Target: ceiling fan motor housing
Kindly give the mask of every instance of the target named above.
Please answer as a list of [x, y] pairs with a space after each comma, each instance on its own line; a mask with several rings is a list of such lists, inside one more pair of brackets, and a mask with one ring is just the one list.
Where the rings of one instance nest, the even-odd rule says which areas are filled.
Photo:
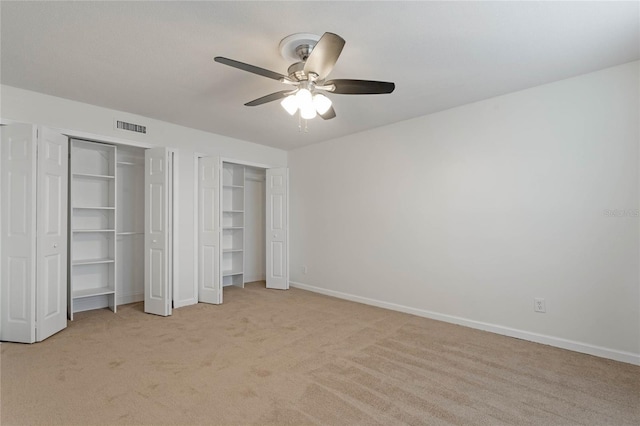
[[288, 75], [292, 80], [299, 81], [306, 80], [307, 78], [305, 73], [304, 72], [304, 62], [297, 62], [293, 64], [288, 68]]

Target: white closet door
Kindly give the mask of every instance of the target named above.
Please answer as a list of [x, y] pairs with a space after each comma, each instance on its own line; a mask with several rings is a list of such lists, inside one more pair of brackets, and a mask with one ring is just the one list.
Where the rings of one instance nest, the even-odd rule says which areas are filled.
[[169, 236], [170, 231], [169, 212], [169, 153], [167, 148], [153, 148], [145, 151], [145, 276], [145, 301], [144, 308], [145, 312], [163, 316], [171, 315], [171, 298], [169, 282], [169, 261], [170, 257]]
[[222, 303], [222, 292], [220, 262], [220, 213], [221, 209], [220, 200], [220, 171], [221, 163], [219, 157], [204, 157], [199, 159], [199, 193], [198, 206], [199, 236], [198, 263], [199, 267], [198, 274], [198, 302], [217, 304]]
[[68, 138], [43, 127], [38, 137], [37, 182], [37, 256], [36, 313], [37, 322], [36, 340], [41, 341], [65, 328], [67, 324], [67, 208], [68, 182]]
[[30, 125], [12, 124], [1, 128], [2, 139], [0, 144], [1, 166], [1, 236], [2, 240], [1, 267], [1, 292], [0, 296], [1, 310], [1, 340], [26, 343], [33, 343], [35, 339], [35, 331], [36, 235], [36, 129]]
[[274, 289], [289, 289], [288, 270], [288, 168], [276, 168], [266, 170], [266, 287]]

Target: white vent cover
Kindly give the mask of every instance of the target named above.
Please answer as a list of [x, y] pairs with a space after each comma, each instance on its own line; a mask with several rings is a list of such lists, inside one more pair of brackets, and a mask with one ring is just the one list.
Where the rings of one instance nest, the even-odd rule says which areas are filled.
[[147, 127], [142, 125], [127, 122], [118, 120], [115, 120], [114, 127], [117, 129], [135, 132], [138, 133], [146, 134], [146, 131]]

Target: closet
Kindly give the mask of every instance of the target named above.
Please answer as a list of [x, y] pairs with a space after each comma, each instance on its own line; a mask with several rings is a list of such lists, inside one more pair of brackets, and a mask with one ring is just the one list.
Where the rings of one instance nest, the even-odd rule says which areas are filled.
[[144, 238], [144, 180], [144, 150], [132, 147], [123, 147], [91, 141], [70, 139], [69, 195], [69, 265], [68, 318], [73, 319], [73, 313], [107, 307], [116, 313], [117, 305], [144, 300]]
[[0, 281], [0, 340], [29, 343], [43, 340], [66, 327], [68, 317], [72, 319], [75, 313], [90, 309], [109, 308], [115, 312], [118, 305], [144, 300], [144, 312], [167, 316], [172, 312], [173, 266], [173, 153], [167, 148], [143, 148], [82, 139], [53, 129], [26, 124], [13, 123], [1, 126], [0, 161]]
[[266, 279], [267, 288], [288, 289], [288, 171], [284, 168], [269, 168], [261, 165], [245, 164], [213, 157], [202, 157], [197, 160], [198, 168], [198, 216], [197, 220], [198, 234], [198, 298], [200, 302], [219, 304], [223, 302], [223, 288], [230, 286], [244, 287], [244, 283]]
[[243, 287], [246, 282], [251, 282], [265, 279], [264, 235], [265, 231], [264, 224], [265, 212], [264, 195], [265, 170], [238, 164], [224, 162], [222, 170], [222, 287], [232, 285]]

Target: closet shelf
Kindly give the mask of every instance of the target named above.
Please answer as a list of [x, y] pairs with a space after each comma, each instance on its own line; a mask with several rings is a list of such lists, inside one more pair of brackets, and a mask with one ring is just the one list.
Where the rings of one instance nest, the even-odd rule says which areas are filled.
[[145, 232], [124, 231], [126, 232], [117, 232], [118, 237], [119, 236], [134, 235], [144, 235], [144, 233]]
[[115, 176], [111, 175], [88, 174], [86, 173], [77, 173], [76, 172], [72, 173], [73, 178], [74, 177], [86, 178], [99, 179], [115, 179]]
[[100, 210], [115, 210], [115, 207], [111, 207], [93, 206], [74, 206], [73, 209], [81, 209]]
[[95, 259], [91, 259], [73, 260], [72, 263], [73, 266], [86, 265], [101, 264], [110, 263], [114, 263], [115, 261], [114, 259], [110, 258], [99, 258]]
[[241, 252], [243, 252], [243, 249], [241, 248], [229, 248], [227, 249], [223, 249], [223, 253]]
[[223, 213], [244, 213], [244, 210], [223, 210]]
[[134, 162], [124, 161], [119, 161], [118, 160], [117, 165], [126, 166], [142, 166], [142, 164]]
[[94, 233], [101, 232], [99, 233], [106, 232], [115, 232], [115, 230], [113, 229], [75, 229], [71, 231], [74, 233]]
[[230, 270], [226, 271], [223, 271], [223, 276], [228, 276], [239, 275], [243, 274], [243, 271], [241, 270]]
[[227, 184], [223, 185], [223, 188], [244, 188], [244, 185], [230, 185]]
[[74, 299], [81, 298], [96, 296], [101, 295], [106, 295], [115, 294], [115, 290], [107, 287], [100, 287], [98, 288], [94, 288], [79, 290], [75, 290], [72, 294]]
[[229, 226], [227, 227], [223, 227], [223, 230], [240, 230], [245, 228], [241, 226]]

